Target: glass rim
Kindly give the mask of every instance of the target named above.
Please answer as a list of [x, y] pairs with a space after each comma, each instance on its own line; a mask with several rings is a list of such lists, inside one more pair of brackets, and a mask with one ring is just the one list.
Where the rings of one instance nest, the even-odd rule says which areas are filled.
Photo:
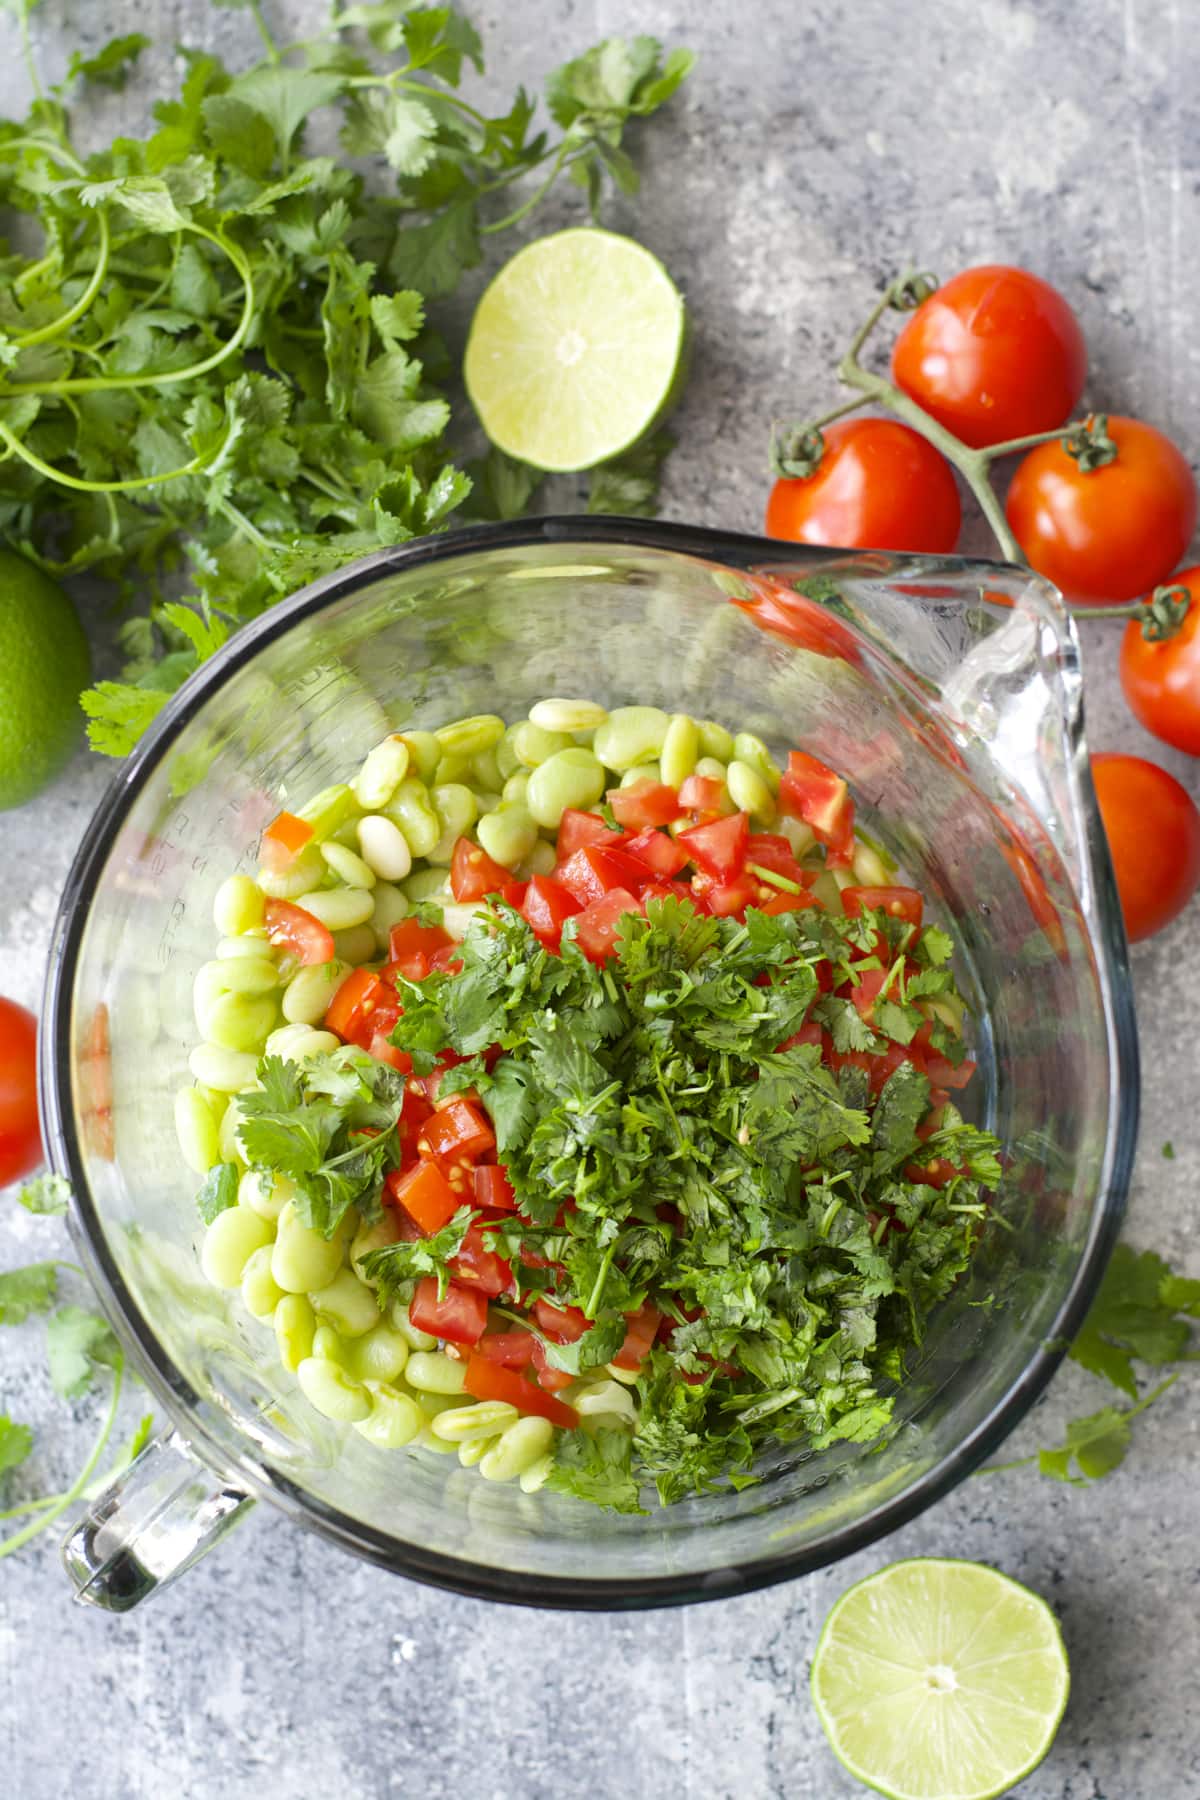
[[[231, 675], [253, 661], [261, 648], [303, 620], [356, 593], [390, 571], [408, 571], [482, 550], [575, 545], [672, 552], [744, 570], [801, 556], [815, 566], [882, 554], [807, 546], [711, 528], [616, 516], [552, 515], [533, 519], [478, 525], [378, 550], [307, 585], [237, 630], [174, 694], [114, 776], [89, 823], [66, 879], [51, 941], [39, 1037], [39, 1102], [49, 1166], [71, 1182], [70, 1230], [103, 1307], [173, 1426], [212, 1471], [281, 1510], [290, 1520], [391, 1571], [469, 1597], [495, 1602], [584, 1611], [635, 1610], [738, 1596], [823, 1568], [885, 1537], [944, 1497], [994, 1452], [1043, 1392], [1085, 1318], [1120, 1230], [1132, 1169], [1138, 1121], [1138, 1050], [1133, 998], [1120, 911], [1110, 869], [1093, 857], [1093, 916], [1089, 921], [1110, 1054], [1109, 1120], [1104, 1186], [1092, 1213], [1085, 1245], [1047, 1336], [977, 1427], [907, 1488], [809, 1545], [705, 1571], [648, 1576], [568, 1577], [505, 1569], [437, 1552], [375, 1528], [322, 1500], [253, 1454], [250, 1439], [238, 1456], [206, 1431], [202, 1410], [207, 1403], [173, 1362], [115, 1266], [90, 1189], [74, 1123], [71, 1044], [75, 981], [92, 897], [120, 830], [146, 781], [169, 753], [176, 737]], [[1012, 573], [1011, 566], [982, 559], [886, 553], [895, 579]], [[1080, 660], [1069, 616], [1041, 583], [1068, 671], [1078, 679]], [[1103, 829], [1090, 781], [1080, 783], [1089, 846], [1103, 845]], [[1084, 740], [1079, 700], [1071, 727], [1077, 750]]]

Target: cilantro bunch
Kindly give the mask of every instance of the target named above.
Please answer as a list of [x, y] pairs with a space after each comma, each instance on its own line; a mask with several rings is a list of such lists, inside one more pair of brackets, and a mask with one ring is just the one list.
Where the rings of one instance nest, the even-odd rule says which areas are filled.
[[[56, 576], [93, 571], [139, 609], [124, 625], [125, 680], [101, 683], [84, 697], [94, 748], [123, 755], [186, 676], [238, 626], [299, 585], [373, 549], [440, 528], [465, 507], [474, 518], [514, 516], [528, 505], [539, 476], [493, 452], [471, 472], [455, 467], [450, 443], [452, 360], [426, 315], [481, 260], [484, 238], [522, 221], [562, 175], [582, 186], [594, 213], [606, 181], [632, 193], [638, 177], [622, 142], [627, 125], [658, 110], [688, 73], [693, 57], [648, 38], [606, 40], [550, 75], [545, 90], [554, 132], [538, 125], [534, 100], [519, 88], [507, 112], [489, 117], [459, 92], [465, 69], [483, 69], [480, 36], [456, 7], [378, 0], [342, 9], [314, 39], [277, 46], [254, 0], [265, 57], [237, 74], [213, 56], [185, 49], [181, 94], [154, 106], [155, 130], [86, 155], [75, 145], [67, 100], [75, 86], [123, 86], [149, 40], [139, 33], [114, 40], [92, 59], [73, 56], [65, 82], [43, 92], [29, 48], [29, 0], [18, 0], [35, 99], [24, 121], [0, 120], [0, 201], [36, 226], [30, 252], [4, 244], [0, 268], [0, 535]], [[651, 507], [662, 436], [625, 469], [604, 470], [592, 488], [595, 509]]]
[[[541, 1294], [581, 1309], [591, 1323], [575, 1345], [546, 1347], [556, 1365], [576, 1373], [607, 1363], [622, 1345], [628, 1315], [649, 1299], [674, 1326], [642, 1367], [637, 1432], [565, 1444], [552, 1482], [564, 1490], [634, 1508], [641, 1478], [653, 1479], [664, 1504], [726, 1476], [743, 1480], [767, 1442], [871, 1441], [887, 1429], [906, 1353], [921, 1340], [927, 1316], [963, 1272], [986, 1217], [985, 1191], [1000, 1179], [996, 1140], [944, 1106], [927, 1136], [931, 1083], [912, 1063], [902, 1061], [875, 1097], [860, 1067], [828, 1068], [817, 1043], [793, 1041], [813, 1012], [821, 986], [835, 988], [885, 959], [895, 975], [892, 1008], [876, 1007], [876, 1031], [897, 1043], [911, 1040], [921, 996], [954, 994], [944, 933], [915, 930], [880, 913], [849, 920], [814, 910], [771, 917], [751, 909], [744, 920], [706, 918], [674, 897], [624, 919], [613, 960], [597, 968], [580, 953], [567, 923], [560, 956], [548, 953], [517, 914], [501, 904], [474, 920], [461, 947], [462, 970], [400, 985], [404, 1010], [392, 1037], [424, 1074], [448, 1046], [466, 1059], [442, 1077], [440, 1093], [474, 1087], [486, 1103], [520, 1211], [487, 1227], [496, 1248], [512, 1263], [522, 1302]], [[373, 1277], [409, 1276], [408, 1245], [372, 1257]], [[944, 1158], [957, 1172], [941, 1187], [918, 1178], [931, 1159]], [[457, 1220], [447, 1230], [451, 1255], [463, 1233]]]

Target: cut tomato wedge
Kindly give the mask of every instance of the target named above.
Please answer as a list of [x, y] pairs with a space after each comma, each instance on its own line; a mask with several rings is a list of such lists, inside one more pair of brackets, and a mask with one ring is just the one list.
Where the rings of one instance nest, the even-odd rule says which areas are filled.
[[573, 1306], [559, 1307], [540, 1296], [535, 1302], [534, 1311], [539, 1327], [548, 1338], [557, 1343], [568, 1343], [578, 1341], [590, 1327], [590, 1321], [581, 1309]]
[[641, 908], [637, 899], [630, 891], [618, 888], [595, 900], [576, 916], [576, 940], [584, 955], [597, 964], [604, 962], [613, 952], [623, 916], [630, 913], [640, 914]]
[[678, 834], [676, 841], [687, 849], [689, 856], [701, 872], [725, 882], [740, 873], [745, 863], [749, 832], [749, 820], [745, 813], [738, 812], [691, 828]]
[[472, 1353], [467, 1361], [464, 1383], [466, 1392], [477, 1400], [498, 1400], [513, 1405], [523, 1414], [540, 1416], [561, 1427], [571, 1429], [578, 1425], [578, 1415], [571, 1407], [536, 1386], [516, 1370], [477, 1353]]
[[658, 1309], [647, 1300], [637, 1312], [626, 1315], [627, 1331], [623, 1345], [612, 1360], [616, 1366], [626, 1370], [638, 1369], [648, 1353], [656, 1337], [662, 1317]]
[[449, 933], [441, 926], [422, 924], [412, 916], [401, 920], [391, 928], [389, 936], [389, 955], [391, 963], [400, 963], [406, 958], [416, 955], [432, 956], [436, 951], [453, 945], [454, 941]]
[[479, 902], [489, 894], [499, 894], [511, 881], [511, 872], [493, 860], [481, 846], [464, 837], [460, 837], [455, 844], [451, 865], [450, 882], [451, 890], [457, 902], [467, 904]]
[[693, 774], [687, 777], [682, 784], [679, 791], [680, 804], [687, 811], [698, 813], [712, 813], [720, 810], [725, 790], [723, 782], [715, 778]]
[[476, 1287], [493, 1299], [513, 1288], [513, 1273], [510, 1263], [497, 1252], [490, 1248], [483, 1226], [477, 1221], [471, 1221], [459, 1250], [448, 1265], [457, 1281]]
[[529, 881], [520, 910], [532, 930], [548, 947], [557, 949], [564, 921], [579, 912], [582, 904], [575, 894], [551, 877], [534, 875]]
[[[798, 887], [807, 886], [814, 878], [814, 872], [802, 868], [797, 859], [787, 838], [779, 834], [751, 833], [748, 839], [746, 854], [746, 865], [775, 876]], [[779, 891], [788, 891], [781, 887]]]
[[320, 920], [294, 903], [278, 899], [267, 899], [264, 918], [269, 942], [290, 952], [301, 965], [310, 966], [330, 961], [334, 958], [335, 948], [332, 934]]
[[487, 1321], [488, 1297], [484, 1292], [452, 1280], [448, 1282], [444, 1296], [439, 1299], [437, 1278], [432, 1276], [420, 1279], [409, 1307], [409, 1317], [414, 1328], [449, 1342], [473, 1346], [483, 1335]]
[[727, 880], [705, 874], [697, 874], [691, 882], [692, 896], [697, 906], [716, 917], [741, 917], [747, 906], [765, 904], [762, 899], [763, 885], [753, 875], [743, 874]]
[[920, 929], [923, 919], [923, 897], [916, 889], [901, 886], [858, 887], [849, 885], [841, 891], [842, 910], [849, 916], [859, 916], [865, 911], [880, 910]]
[[804, 752], [795, 750], [789, 753], [788, 769], [782, 778], [779, 799], [780, 810], [805, 822], [826, 839], [838, 832], [850, 801], [847, 784], [844, 779], [820, 760]]
[[536, 1338], [532, 1361], [541, 1386], [551, 1392], [557, 1392], [571, 1386], [575, 1378], [567, 1372], [557, 1368], [549, 1361], [546, 1345], [541, 1338]]
[[562, 815], [556, 842], [556, 857], [559, 864], [565, 863], [580, 849], [588, 845], [614, 845], [623, 841], [624, 833], [607, 825], [604, 819], [593, 813], [568, 807]]
[[643, 863], [629, 856], [622, 850], [589, 845], [579, 849], [563, 864], [555, 866], [554, 879], [585, 906], [621, 886], [636, 891], [647, 880], [649, 872]]
[[364, 968], [354, 968], [341, 983], [324, 1015], [324, 1026], [346, 1041], [359, 1043], [365, 1048], [374, 1031], [365, 1030], [377, 1004], [387, 990], [379, 975]]
[[384, 1181], [393, 1199], [400, 1204], [427, 1236], [435, 1233], [447, 1223], [465, 1199], [462, 1189], [453, 1185], [435, 1164], [423, 1158], [406, 1172], [391, 1171]]
[[533, 1332], [527, 1329], [517, 1328], [506, 1332], [488, 1332], [478, 1341], [477, 1353], [490, 1361], [510, 1369], [522, 1369], [529, 1366], [538, 1341]]
[[666, 832], [658, 828], [650, 827], [640, 832], [622, 847], [625, 856], [643, 864], [659, 880], [668, 881], [686, 867], [690, 859], [688, 851]]
[[496, 1139], [490, 1123], [480, 1108], [461, 1095], [455, 1095], [439, 1105], [427, 1123], [423, 1135], [423, 1143], [428, 1144], [428, 1152], [447, 1173], [453, 1165], [476, 1161], [487, 1151], [495, 1148]]
[[314, 833], [312, 825], [288, 811], [281, 811], [263, 831], [260, 847], [260, 861], [263, 867], [273, 873], [283, 873], [303, 848], [312, 840]]
[[607, 801], [619, 824], [636, 832], [644, 831], [647, 827], [665, 826], [684, 816], [687, 810], [682, 804], [678, 791], [672, 786], [646, 778], [625, 787], [608, 790]]
[[475, 1204], [479, 1207], [496, 1211], [516, 1211], [517, 1207], [514, 1191], [506, 1169], [502, 1164], [478, 1164], [474, 1171], [474, 1190]]

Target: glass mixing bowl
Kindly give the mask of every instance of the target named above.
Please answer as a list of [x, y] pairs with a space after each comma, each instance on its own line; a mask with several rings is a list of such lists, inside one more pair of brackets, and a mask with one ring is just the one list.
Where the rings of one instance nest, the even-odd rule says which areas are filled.
[[[172, 1424], [72, 1531], [63, 1554], [80, 1598], [122, 1610], [189, 1565], [259, 1498], [359, 1554], [403, 1574], [491, 1599], [582, 1608], [638, 1607], [727, 1595], [800, 1574], [880, 1538], [953, 1487], [994, 1450], [1042, 1390], [1083, 1316], [1119, 1227], [1136, 1131], [1136, 1038], [1121, 920], [1088, 770], [1076, 638], [1052, 588], [1017, 569], [954, 560], [808, 551], [751, 538], [638, 521], [565, 518], [474, 528], [384, 551], [311, 586], [238, 633], [172, 700], [113, 782], [74, 863], [57, 923], [42, 1032], [41, 1096], [51, 1163], [73, 1183], [73, 1233], [107, 1312]], [[255, 867], [259, 829], [276, 810], [347, 776], [386, 731], [494, 709], [514, 718], [549, 693], [686, 710], [758, 732], [779, 754], [801, 745], [849, 776], [865, 828], [885, 841], [958, 938], [960, 979], [975, 1009], [973, 1106], [1005, 1146], [1005, 1181], [974, 1267], [936, 1317], [897, 1397], [896, 1428], [883, 1445], [780, 1450], [765, 1461], [762, 1482], [631, 1517], [484, 1481], [452, 1460], [380, 1452], [313, 1413], [277, 1361], [273, 1334], [200, 1276], [194, 1178], [178, 1156], [171, 1110], [193, 1040], [192, 977], [212, 950], [212, 894], [229, 871]]]

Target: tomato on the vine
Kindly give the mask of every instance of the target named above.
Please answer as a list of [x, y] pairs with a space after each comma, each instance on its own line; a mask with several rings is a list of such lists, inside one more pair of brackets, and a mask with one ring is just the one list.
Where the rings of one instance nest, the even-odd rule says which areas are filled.
[[36, 1092], [36, 1051], [37, 1023], [33, 1014], [13, 1001], [0, 997], [0, 1188], [31, 1173], [42, 1160]]
[[1056, 584], [1069, 599], [1084, 603], [1131, 600], [1164, 581], [1188, 548], [1197, 519], [1197, 487], [1188, 463], [1167, 437], [1153, 427], [1132, 418], [1109, 416], [1106, 427], [1118, 453], [1114, 460], [1085, 472], [1058, 440], [1034, 448], [1018, 465], [1006, 501], [1007, 520], [1032, 566]]
[[961, 506], [954, 474], [943, 456], [921, 435], [898, 421], [873, 417], [839, 422], [824, 429], [824, 452], [814, 473], [805, 477], [783, 477], [775, 482], [767, 503], [765, 529], [770, 537], [812, 544], [944, 554], [954, 551], [961, 524]]
[[1131, 619], [1125, 631], [1120, 657], [1120, 679], [1130, 709], [1145, 728], [1170, 745], [1200, 757], [1200, 564], [1173, 574], [1168, 585], [1185, 589], [1191, 598], [1181, 623], [1171, 635], [1155, 642], [1144, 637], [1140, 619]]
[[986, 265], [963, 271], [923, 301], [900, 333], [893, 348], [892, 373], [896, 384], [964, 443], [979, 448], [1052, 429], [1070, 418], [1083, 390], [1087, 369], [1087, 349], [1076, 315], [1061, 295], [1044, 280], [1026, 271], [1002, 265]]
[[1129, 938], [1133, 942], [1154, 935], [1182, 911], [1200, 883], [1200, 812], [1183, 786], [1160, 766], [1139, 757], [1103, 752], [1092, 757], [1092, 771]]

